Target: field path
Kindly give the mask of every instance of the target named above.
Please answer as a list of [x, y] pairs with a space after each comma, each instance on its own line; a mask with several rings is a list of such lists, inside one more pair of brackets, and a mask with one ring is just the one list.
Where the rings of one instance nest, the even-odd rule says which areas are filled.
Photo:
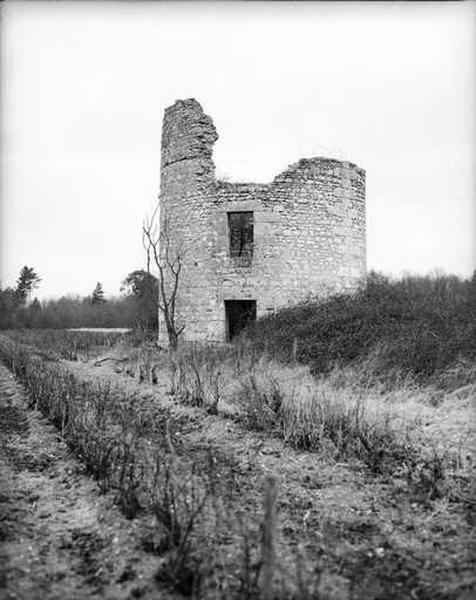
[[158, 590], [153, 578], [156, 561], [137, 547], [134, 523], [125, 520], [114, 506], [110, 496], [99, 495], [96, 484], [85, 475], [83, 465], [71, 455], [55, 428], [36, 411], [27, 409], [22, 389], [8, 370], [0, 364], [0, 599], [5, 600], [49, 599], [67, 600], [102, 598], [156, 598], [159, 592], [162, 599], [172, 596]]
[[[399, 600], [410, 598], [421, 600], [467, 600], [474, 597], [475, 584], [473, 542], [474, 523], [466, 514], [463, 505], [447, 506], [445, 499], [430, 506], [396, 484], [390, 476], [371, 476], [359, 461], [334, 462], [322, 454], [294, 450], [281, 439], [263, 432], [248, 431], [241, 425], [225, 416], [209, 415], [203, 408], [185, 405], [169, 394], [170, 382], [162, 373], [156, 386], [118, 372], [110, 361], [94, 366], [89, 363], [63, 361], [64, 366], [80, 379], [110, 382], [134, 397], [138, 411], [145, 411], [152, 421], [167, 419], [172, 440], [181, 457], [195, 463], [207, 461], [207, 451], [211, 446], [215, 457], [228, 466], [226, 476], [232, 474], [240, 495], [236, 510], [245, 508], [256, 514], [261, 510], [263, 482], [266, 475], [273, 474], [278, 480], [278, 520], [282, 543], [280, 547], [280, 568], [285, 577], [292, 574], [296, 562], [291, 549], [301, 546], [307, 552], [309, 569], [319, 564], [319, 597], [323, 600], [377, 600], [384, 598]], [[444, 526], [448, 522], [452, 523], [451, 529]]]
[[[185, 405], [170, 395], [167, 377], [159, 377], [158, 384], [141, 383], [110, 362], [60, 361], [60, 366], [83, 381], [96, 381], [118, 387], [134, 401], [134, 410], [156, 425], [148, 434], [152, 443], [162, 436], [164, 424], [184, 472], [209, 468], [211, 455], [220, 479], [230, 491], [230, 510], [261, 523], [263, 479], [270, 473], [278, 479], [277, 521], [280, 576], [286, 579], [296, 571], [296, 551], [303, 556], [303, 572], [315, 582], [314, 596], [326, 600], [404, 600], [467, 600], [474, 597], [474, 557], [470, 541], [474, 525], [462, 504], [451, 505], [444, 499], [427, 504], [394, 483], [392, 477], [372, 477], [358, 461], [337, 463], [320, 454], [293, 450], [278, 438], [262, 432], [251, 432], [228, 417], [207, 414], [203, 408]], [[37, 412], [27, 408], [21, 387], [4, 367], [0, 366], [0, 546], [0, 600], [26, 599], [163, 599], [182, 597], [160, 588], [154, 580], [160, 559], [144, 550], [144, 534], [152, 531], [147, 512], [128, 522], [114, 505], [112, 492], [99, 496], [96, 484], [84, 474], [84, 466], [72, 456], [57, 430]]]

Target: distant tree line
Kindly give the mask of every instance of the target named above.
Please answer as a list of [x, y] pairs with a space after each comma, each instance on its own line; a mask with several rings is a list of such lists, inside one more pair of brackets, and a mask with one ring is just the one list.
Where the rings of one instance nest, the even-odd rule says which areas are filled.
[[63, 296], [58, 299], [39, 301], [38, 298], [30, 299], [42, 280], [33, 268], [25, 266], [21, 271], [15, 287], [0, 287], [0, 329], [38, 328], [115, 327], [125, 327], [153, 334], [158, 330], [158, 307], [157, 303], [158, 293], [157, 279], [147, 271], [137, 270], [128, 274], [122, 283], [120, 296], [107, 299], [101, 283], [99, 281], [90, 296]]

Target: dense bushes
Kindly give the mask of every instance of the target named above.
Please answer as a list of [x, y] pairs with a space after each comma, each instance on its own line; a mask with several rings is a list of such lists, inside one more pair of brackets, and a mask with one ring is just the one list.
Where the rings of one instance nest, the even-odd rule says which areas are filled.
[[476, 355], [476, 280], [462, 280], [454, 276], [409, 277], [394, 281], [372, 272], [365, 288], [352, 295], [339, 295], [322, 302], [310, 301], [258, 321], [247, 333], [254, 345], [282, 360], [296, 359], [309, 365], [314, 373], [325, 373], [337, 364], [343, 365], [374, 356], [375, 375], [387, 376], [391, 370], [410, 374], [422, 379], [433, 375], [450, 366], [458, 359], [474, 359]]
[[58, 299], [45, 300], [41, 302], [36, 298], [29, 302], [33, 289], [38, 286], [40, 279], [33, 270], [25, 266], [22, 270], [17, 286], [4, 288], [0, 285], [0, 329], [24, 329], [105, 328], [131, 328], [144, 335], [158, 330], [158, 294], [157, 279], [151, 274], [142, 270], [137, 270], [128, 274], [121, 286], [122, 296], [106, 299], [101, 283], [98, 282], [91, 296], [63, 296]]
[[[135, 297], [127, 296], [110, 299], [106, 302], [99, 304], [92, 304], [89, 298], [83, 298], [71, 296], [65, 296], [58, 299], [39, 302], [35, 300], [29, 306], [16, 305], [8, 296], [2, 304], [8, 303], [0, 318], [0, 329], [44, 328], [49, 329], [84, 327], [124, 327], [129, 328], [134, 326], [139, 308]], [[6, 295], [4, 290], [1, 295]]]

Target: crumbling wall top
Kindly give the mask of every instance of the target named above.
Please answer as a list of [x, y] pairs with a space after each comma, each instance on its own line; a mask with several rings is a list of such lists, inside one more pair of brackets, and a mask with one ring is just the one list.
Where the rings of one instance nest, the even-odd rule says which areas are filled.
[[200, 158], [211, 160], [213, 151], [213, 145], [218, 138], [218, 134], [211, 118], [205, 114], [199, 102], [193, 98], [183, 100], [178, 100], [171, 106], [165, 109], [162, 133], [162, 167], [166, 166], [182, 160]]
[[365, 174], [365, 171], [355, 164], [348, 161], [342, 161], [337, 159], [324, 157], [302, 158], [296, 163], [292, 164], [274, 178], [272, 183], [279, 183], [293, 178], [299, 175], [312, 178], [313, 175], [318, 175], [324, 171], [328, 173], [334, 170], [336, 174], [341, 175], [343, 170], [353, 171], [359, 174]]

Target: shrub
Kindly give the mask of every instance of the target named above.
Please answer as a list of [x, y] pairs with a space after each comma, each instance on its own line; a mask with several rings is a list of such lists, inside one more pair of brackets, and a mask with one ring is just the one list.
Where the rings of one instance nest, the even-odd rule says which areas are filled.
[[472, 360], [476, 357], [476, 299], [473, 282], [452, 276], [408, 277], [394, 281], [377, 274], [371, 274], [365, 288], [351, 295], [338, 295], [323, 301], [310, 301], [295, 307], [284, 309], [273, 315], [260, 320], [245, 332], [254, 347], [288, 363], [295, 358], [311, 367], [313, 373], [328, 373], [336, 364], [343, 365], [363, 360], [373, 353], [374, 360], [374, 378], [384, 380], [390, 372], [414, 375], [421, 381], [427, 380], [461, 359]]

